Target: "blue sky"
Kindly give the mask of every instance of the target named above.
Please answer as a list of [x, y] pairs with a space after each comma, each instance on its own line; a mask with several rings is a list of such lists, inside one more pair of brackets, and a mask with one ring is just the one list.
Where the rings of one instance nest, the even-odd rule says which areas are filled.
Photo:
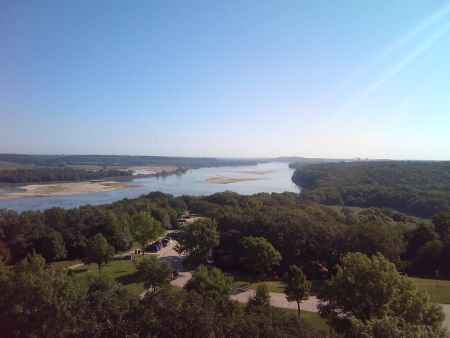
[[409, 159], [450, 159], [450, 2], [441, 0], [311, 1], [4, 1], [0, 1], [0, 152], [87, 154], [123, 154], [238, 157], [253, 156], [359, 157]]

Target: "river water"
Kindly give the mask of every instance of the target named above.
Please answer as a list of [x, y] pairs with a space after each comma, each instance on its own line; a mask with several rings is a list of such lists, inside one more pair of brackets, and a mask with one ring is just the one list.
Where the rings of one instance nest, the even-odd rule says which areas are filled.
[[[53, 207], [72, 208], [87, 204], [94, 205], [105, 204], [126, 198], [134, 198], [153, 191], [161, 191], [175, 196], [186, 195], [207, 195], [228, 190], [247, 195], [262, 192], [299, 192], [300, 190], [291, 180], [293, 169], [288, 168], [288, 163], [273, 162], [247, 166], [219, 167], [192, 169], [182, 174], [163, 176], [157, 176], [133, 179], [129, 182], [133, 187], [105, 192], [60, 196], [51, 196], [27, 198], [0, 201], [0, 208], [9, 208], [17, 211], [32, 210], [42, 210]], [[206, 182], [208, 178], [219, 176], [231, 178], [255, 178], [258, 180], [223, 184]]]

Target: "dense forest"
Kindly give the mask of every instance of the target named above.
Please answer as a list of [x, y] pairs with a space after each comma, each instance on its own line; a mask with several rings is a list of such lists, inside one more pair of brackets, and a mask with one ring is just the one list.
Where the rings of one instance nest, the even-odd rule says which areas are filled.
[[305, 199], [322, 203], [334, 205], [342, 205], [368, 207], [386, 207], [398, 210], [410, 214], [428, 218], [440, 211], [450, 211], [450, 162], [388, 161], [377, 161], [375, 162], [346, 162], [306, 165], [296, 164], [290, 166], [296, 169], [292, 179], [295, 183], [302, 187], [302, 195]]
[[226, 270], [247, 270], [239, 258], [245, 254], [240, 242], [243, 237], [263, 237], [281, 254], [282, 260], [277, 268], [280, 273], [293, 264], [301, 265], [310, 277], [324, 277], [328, 274], [316, 276], [318, 267], [323, 267], [331, 273], [335, 265], [345, 253], [358, 251], [370, 255], [380, 252], [396, 264], [398, 268], [415, 274], [432, 275], [438, 268], [442, 275], [450, 275], [450, 271], [446, 263], [450, 257], [450, 213], [437, 213], [431, 222], [388, 209], [371, 208], [360, 211], [354, 211], [348, 208], [338, 210], [311, 202], [303, 201], [300, 195], [292, 193], [274, 194], [263, 193], [250, 196], [245, 196], [230, 192], [220, 193], [204, 197], [183, 196], [175, 198], [171, 195], [156, 192], [134, 199], [127, 199], [103, 206], [85, 206], [69, 210], [53, 208], [42, 211], [28, 211], [19, 214], [10, 210], [0, 211], [0, 251], [11, 262], [18, 262], [34, 250], [50, 261], [65, 259], [83, 258], [88, 239], [98, 233], [102, 233], [117, 252], [131, 248], [133, 241], [139, 241], [137, 237], [142, 212], [146, 214], [162, 229], [177, 227], [177, 218], [187, 210], [201, 214], [217, 221], [220, 243], [212, 250], [216, 264]]
[[32, 169], [22, 169], [0, 170], [0, 183], [34, 183], [43, 182], [66, 181], [78, 181], [107, 178], [112, 177], [123, 177], [133, 175], [129, 171], [109, 169], [105, 170], [87, 170], [71, 168], [41, 168], [37, 167]]
[[435, 214], [432, 222], [385, 208], [373, 208], [357, 211], [344, 207], [339, 210], [321, 205], [314, 202], [304, 201], [300, 195], [292, 193], [272, 194], [263, 193], [250, 196], [244, 196], [229, 192], [224, 192], [205, 197], [183, 197], [190, 210], [207, 216], [217, 220], [220, 237], [219, 245], [214, 249], [215, 262], [225, 270], [245, 269], [240, 259], [243, 254], [240, 238], [251, 236], [264, 238], [281, 254], [282, 259], [278, 268], [280, 273], [286, 270], [288, 266], [295, 264], [303, 267], [308, 276], [315, 279], [323, 275], [323, 266], [331, 273], [335, 265], [343, 255], [349, 252], [360, 252], [370, 255], [379, 252], [396, 264], [399, 269], [414, 274], [433, 275], [438, 268], [442, 275], [450, 276], [450, 270], [447, 263], [450, 258], [450, 213], [442, 212]]
[[187, 209], [183, 201], [164, 194], [155, 192], [145, 196], [130, 200], [125, 199], [106, 206], [88, 206], [67, 210], [60, 208], [53, 208], [42, 211], [27, 211], [20, 214], [10, 210], [0, 210], [0, 250], [8, 249], [6, 256], [16, 263], [28, 255], [33, 250], [44, 256], [47, 261], [53, 261], [67, 258], [71, 259], [84, 257], [87, 240], [98, 233], [103, 234], [116, 251], [122, 251], [130, 248], [135, 238], [135, 231], [141, 220], [139, 216], [140, 212], [144, 212], [150, 216], [150, 222], [154, 221], [158, 222], [160, 228], [169, 228], [177, 224], [177, 218]]

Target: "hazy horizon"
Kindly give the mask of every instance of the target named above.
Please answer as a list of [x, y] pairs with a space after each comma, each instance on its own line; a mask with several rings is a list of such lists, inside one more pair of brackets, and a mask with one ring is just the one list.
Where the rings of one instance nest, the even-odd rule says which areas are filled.
[[29, 2], [3, 1], [0, 8], [0, 153], [49, 154], [117, 154], [124, 155], [238, 158], [268, 158], [282, 156], [349, 159], [354, 158], [416, 160], [450, 160], [450, 1], [366, 1], [346, 0], [339, 2], [274, 1], [182, 2], [140, 1], [125, 3], [107, 1], [85, 2], [63, 2], [51, 1]]

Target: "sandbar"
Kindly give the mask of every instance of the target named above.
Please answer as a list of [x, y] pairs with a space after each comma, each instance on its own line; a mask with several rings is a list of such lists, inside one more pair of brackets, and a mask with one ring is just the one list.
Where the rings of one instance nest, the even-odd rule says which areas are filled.
[[260, 178], [234, 178], [222, 176], [214, 176], [212, 177], [211, 177], [206, 180], [208, 183], [219, 184], [227, 184], [234, 183], [251, 181], [255, 181], [259, 179]]
[[26, 191], [8, 193], [0, 196], [0, 200], [5, 200], [30, 197], [55, 196], [73, 195], [80, 194], [102, 192], [126, 188], [132, 186], [125, 182], [107, 181], [85, 181], [81, 182], [54, 183], [50, 184], [31, 184], [17, 187]]
[[240, 173], [251, 174], [259, 175], [263, 175], [267, 174], [272, 173], [275, 171], [273, 170], [248, 170], [244, 171], [239, 171]]
[[147, 166], [133, 166], [129, 167], [125, 170], [130, 171], [135, 175], [148, 175], [164, 173], [170, 173], [175, 172], [178, 168], [174, 166], [160, 166], [151, 165]]

